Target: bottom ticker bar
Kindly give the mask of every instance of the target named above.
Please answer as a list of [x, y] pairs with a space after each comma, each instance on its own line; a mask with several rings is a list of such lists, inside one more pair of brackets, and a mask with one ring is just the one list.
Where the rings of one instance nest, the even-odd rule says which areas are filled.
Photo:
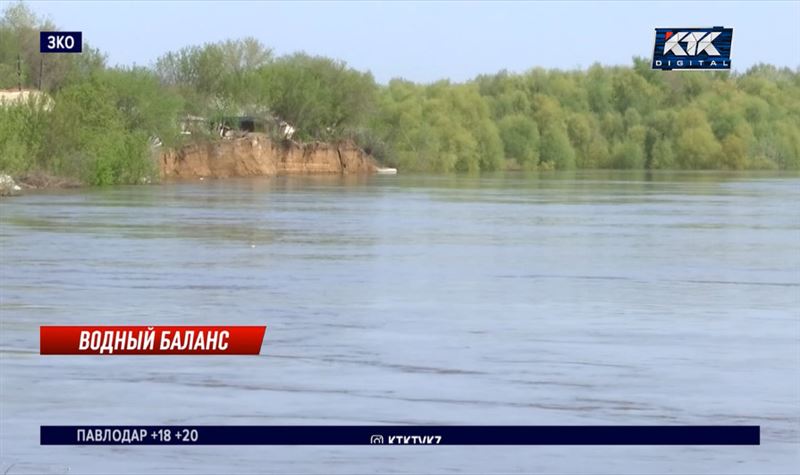
[[760, 445], [760, 426], [473, 426], [384, 426], [211, 426], [40, 426], [40, 445]]

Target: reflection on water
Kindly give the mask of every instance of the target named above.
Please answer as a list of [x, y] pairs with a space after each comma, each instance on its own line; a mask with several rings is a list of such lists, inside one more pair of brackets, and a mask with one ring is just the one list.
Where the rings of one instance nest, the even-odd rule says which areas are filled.
[[[484, 472], [795, 472], [800, 463], [800, 371], [800, 180], [759, 175], [578, 173], [571, 175], [442, 176], [306, 177], [217, 181], [34, 194], [1, 202], [2, 288], [0, 470], [11, 473], [160, 472]], [[195, 447], [157, 448], [39, 447], [39, 424], [761, 424], [762, 447]], [[266, 324], [268, 328], [261, 357], [38, 357], [39, 324]]]

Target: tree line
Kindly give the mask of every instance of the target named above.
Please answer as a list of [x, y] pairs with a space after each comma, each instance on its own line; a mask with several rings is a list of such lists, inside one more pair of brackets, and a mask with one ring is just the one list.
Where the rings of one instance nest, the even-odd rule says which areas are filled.
[[356, 70], [341, 61], [302, 53], [278, 56], [253, 37], [189, 47], [163, 55], [151, 67], [108, 67], [105, 55], [89, 44], [79, 55], [40, 55], [38, 31], [57, 28], [36, 16], [22, 2], [7, 6], [0, 21], [0, 88], [40, 89], [52, 97], [52, 107], [45, 108], [34, 99], [23, 105], [0, 107], [0, 170], [18, 175], [38, 171], [78, 178], [89, 184], [133, 183], [155, 175], [150, 138], [157, 137], [167, 146], [178, 146], [188, 138], [180, 133], [180, 118], [189, 114], [207, 117], [239, 115], [281, 118], [296, 127], [298, 140], [354, 141], [384, 163], [406, 170], [433, 172], [475, 172], [508, 169], [800, 169], [800, 70], [757, 65], [744, 72], [669, 72], [652, 70], [647, 60], [635, 57], [631, 67], [607, 67], [596, 64], [585, 70], [564, 71], [535, 68], [523, 73], [500, 72], [457, 84], [446, 80], [424, 85], [397, 78], [382, 86], [369, 73]]

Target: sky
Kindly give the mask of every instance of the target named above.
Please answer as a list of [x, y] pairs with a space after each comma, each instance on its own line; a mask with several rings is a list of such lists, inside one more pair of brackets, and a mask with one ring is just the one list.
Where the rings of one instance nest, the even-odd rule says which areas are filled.
[[[162, 54], [182, 47], [227, 39], [254, 36], [279, 55], [300, 51], [340, 59], [360, 70], [369, 70], [381, 84], [396, 76], [423, 83], [446, 78], [458, 82], [505, 69], [517, 73], [536, 67], [568, 69], [586, 68], [597, 62], [607, 65], [630, 65], [633, 56], [652, 58], [655, 27], [734, 27], [731, 67], [741, 71], [759, 62], [794, 68], [800, 67], [800, 0], [796, 1], [680, 2], [455, 2], [225, 2], [199, 1], [161, 2], [93, 2], [89, 1], [25, 2], [38, 14], [52, 20], [62, 30], [82, 30], [84, 40], [108, 54], [109, 64], [150, 66]], [[10, 2], [0, 0], [0, 8]]]

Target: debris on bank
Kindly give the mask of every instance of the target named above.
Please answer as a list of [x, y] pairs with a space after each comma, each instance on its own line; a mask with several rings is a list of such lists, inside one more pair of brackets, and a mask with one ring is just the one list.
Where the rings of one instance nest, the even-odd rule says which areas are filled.
[[48, 173], [40, 171], [36, 171], [17, 176], [15, 180], [17, 185], [21, 188], [22, 191], [29, 190], [56, 189], [77, 188], [83, 186], [82, 182], [74, 178], [52, 175]]
[[22, 188], [18, 185], [10, 175], [4, 174], [0, 174], [0, 196], [11, 196], [19, 194]]

